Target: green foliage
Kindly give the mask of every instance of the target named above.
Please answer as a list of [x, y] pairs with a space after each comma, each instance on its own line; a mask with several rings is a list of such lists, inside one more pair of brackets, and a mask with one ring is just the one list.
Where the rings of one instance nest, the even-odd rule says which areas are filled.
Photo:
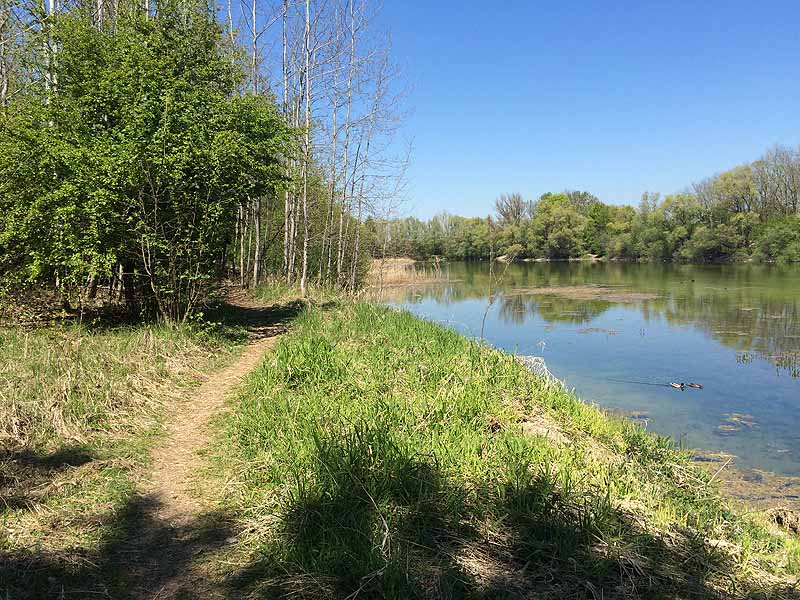
[[567, 194], [544, 194], [535, 206], [529, 228], [528, 247], [533, 256], [559, 259], [580, 256], [584, 251], [584, 234], [587, 227], [588, 219], [577, 210]]
[[[374, 234], [373, 255], [408, 256], [422, 260], [436, 254], [457, 260], [488, 259], [493, 242], [496, 256], [505, 255], [523, 258], [563, 259], [577, 257], [587, 252], [615, 259], [628, 260], [711, 262], [747, 260], [752, 257], [764, 261], [798, 262], [797, 240], [800, 230], [797, 218], [763, 223], [761, 215], [750, 210], [731, 211], [734, 195], [741, 192], [741, 177], [750, 171], [739, 169], [736, 174], [720, 178], [726, 201], [706, 209], [695, 194], [677, 194], [661, 199], [656, 195], [646, 193], [639, 208], [608, 205], [585, 193], [545, 194], [525, 211], [526, 217], [512, 221], [506, 218], [492, 229], [486, 219], [469, 219], [443, 214], [426, 223], [417, 219], [370, 224]], [[381, 245], [382, 236], [389, 235], [390, 242]]]
[[231, 238], [239, 205], [250, 197], [271, 193], [280, 183], [277, 160], [286, 152], [288, 135], [271, 98], [235, 96], [243, 77], [225, 48], [221, 27], [205, 8], [168, 1], [158, 7], [159, 19], [150, 19], [140, 10], [118, 18], [110, 29], [97, 28], [90, 20], [71, 13], [57, 18], [48, 34], [59, 49], [57, 62], [43, 67], [52, 70], [53, 88], [34, 88], [10, 107], [0, 130], [0, 274], [30, 283], [56, 280], [67, 293], [121, 263], [125, 272], [126, 298], [144, 309], [156, 308], [169, 321], [183, 321], [196, 305]]
[[[632, 424], [608, 417], [560, 387], [534, 378], [512, 357], [470, 341], [452, 331], [400, 312], [364, 304], [349, 304], [330, 314], [309, 308], [245, 384], [233, 410], [225, 417], [219, 457], [226, 469], [228, 504], [249, 534], [236, 552], [256, 557], [253, 563], [239, 572], [243, 593], [261, 597], [302, 596], [308, 588], [325, 597], [427, 597], [584, 597], [587, 586], [623, 597], [712, 597], [760, 590], [764, 569], [784, 574], [786, 559], [797, 552], [797, 542], [768, 533], [760, 524], [731, 510], [702, 472], [696, 471], [668, 440], [654, 436]], [[623, 578], [631, 587], [618, 588]], [[632, 555], [638, 568], [629, 569]]]
[[768, 224], [755, 242], [757, 258], [767, 261], [775, 261], [782, 264], [791, 263], [800, 263], [800, 218], [795, 218], [776, 221]]
[[775, 147], [754, 163], [741, 165], [695, 185], [692, 193], [680, 193], [661, 199], [660, 194], [644, 193], [638, 207], [607, 205], [586, 191], [566, 191], [559, 194], [545, 193], [535, 202], [525, 201], [520, 194], [503, 195], [496, 202], [497, 219], [487, 244], [485, 235], [489, 220], [440, 215], [428, 222], [412, 219], [374, 224], [375, 243], [371, 249], [374, 255], [407, 256], [422, 259], [437, 255], [453, 259], [487, 259], [491, 256], [512, 255], [521, 258], [567, 259], [590, 253], [618, 260], [691, 261], [695, 262], [756, 260], [790, 262], [799, 261], [795, 233], [800, 212], [800, 150]]

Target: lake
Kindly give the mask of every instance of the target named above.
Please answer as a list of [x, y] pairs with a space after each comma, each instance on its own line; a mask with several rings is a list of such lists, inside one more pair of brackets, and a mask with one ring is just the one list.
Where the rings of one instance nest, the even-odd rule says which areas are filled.
[[[638, 420], [650, 430], [672, 437], [683, 447], [735, 454], [739, 465], [790, 475], [800, 474], [800, 268], [757, 265], [688, 265], [597, 263], [584, 262], [495, 264], [491, 277], [488, 263], [448, 263], [435, 272], [440, 282], [403, 287], [388, 287], [381, 291], [382, 300], [476, 338], [482, 334], [487, 342], [506, 351], [544, 357], [550, 371], [586, 400]], [[674, 389], [669, 383], [700, 383], [703, 388]], [[488, 300], [495, 290], [494, 303]]]

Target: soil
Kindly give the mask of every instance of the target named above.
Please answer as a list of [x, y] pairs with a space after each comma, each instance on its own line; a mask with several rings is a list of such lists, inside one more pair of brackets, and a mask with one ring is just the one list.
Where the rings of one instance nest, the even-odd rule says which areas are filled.
[[252, 340], [232, 364], [209, 377], [191, 397], [175, 406], [168, 418], [164, 441], [152, 452], [152, 470], [139, 487], [134, 519], [137, 530], [125, 551], [129, 571], [126, 577], [133, 587], [130, 591], [131, 597], [150, 600], [173, 598], [228, 598], [213, 558], [215, 552], [236, 541], [236, 535], [222, 513], [215, 509], [215, 500], [220, 496], [214, 482], [203, 476], [207, 466], [203, 453], [212, 438], [210, 427], [212, 419], [224, 409], [226, 400], [234, 392], [245, 376], [258, 365], [266, 351], [273, 346], [278, 335], [285, 330], [285, 322], [297, 310], [277, 309], [248, 305], [245, 298], [237, 298], [235, 308], [243, 322], [247, 323]]

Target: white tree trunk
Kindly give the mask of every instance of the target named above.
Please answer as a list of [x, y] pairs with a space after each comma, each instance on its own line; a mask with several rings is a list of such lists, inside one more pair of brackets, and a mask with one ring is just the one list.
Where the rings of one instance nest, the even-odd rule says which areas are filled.
[[308, 179], [311, 157], [311, 137], [310, 133], [311, 119], [311, 89], [310, 84], [311, 54], [311, 31], [310, 0], [305, 0], [305, 85], [305, 120], [304, 143], [303, 188], [303, 236], [302, 271], [300, 284], [302, 297], [306, 297], [307, 293], [308, 259], [309, 225], [308, 212]]
[[350, 48], [348, 68], [348, 81], [346, 91], [345, 137], [344, 142], [343, 167], [344, 178], [342, 188], [342, 196], [340, 206], [338, 230], [337, 261], [337, 280], [340, 286], [343, 282], [343, 264], [346, 247], [344, 220], [348, 204], [347, 200], [349, 147], [351, 127], [351, 112], [355, 63], [356, 37], [354, 0], [350, 0], [349, 4], [350, 20]]

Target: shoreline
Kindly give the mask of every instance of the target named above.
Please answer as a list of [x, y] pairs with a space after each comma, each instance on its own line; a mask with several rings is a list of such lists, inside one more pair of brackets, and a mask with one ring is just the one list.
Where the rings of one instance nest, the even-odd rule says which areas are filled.
[[[608, 593], [617, 590], [621, 575], [637, 591], [631, 597], [660, 593], [673, 597], [702, 597], [702, 592], [735, 597], [759, 590], [774, 590], [777, 598], [795, 582], [800, 542], [790, 535], [793, 513], [785, 511], [780, 517], [736, 506], [720, 494], [720, 478], [705, 473], [670, 441], [583, 401], [561, 385], [549, 385], [513, 356], [407, 312], [369, 303], [346, 303], [306, 312], [246, 384], [227, 418], [218, 452], [236, 468], [222, 474], [230, 483], [225, 503], [247, 518], [241, 524], [262, 523], [238, 550], [240, 555], [257, 557], [278, 590], [299, 581], [323, 581], [346, 596], [375, 571], [398, 574], [390, 581], [406, 596], [428, 596], [427, 591], [458, 585], [464, 595], [490, 589], [500, 597], [573, 597], [585, 592], [587, 586]], [[378, 597], [384, 589], [383, 579], [371, 579], [369, 593]], [[536, 576], [543, 568], [549, 578], [546, 591]], [[314, 518], [307, 526], [297, 518], [311, 510]], [[638, 568], [631, 572], [628, 556], [636, 556]], [[348, 556], [346, 568], [337, 557]]]
[[[770, 471], [759, 467], [741, 466], [737, 464], [738, 455], [725, 452], [717, 452], [695, 447], [682, 450], [690, 456], [690, 463], [706, 473], [719, 484], [719, 489], [723, 496], [745, 510], [753, 510], [765, 513], [779, 509], [787, 509], [800, 515], [800, 475], [792, 475]], [[487, 346], [515, 359], [534, 375], [556, 383], [566, 390], [570, 390], [565, 382], [557, 378], [549, 370], [544, 359], [538, 356], [513, 354], [493, 346]], [[600, 411], [608, 419], [620, 419], [640, 428], [650, 435], [665, 437], [675, 443], [671, 438], [646, 429], [641, 418], [641, 411], [620, 411], [606, 408], [596, 403], [589, 403], [576, 394], [577, 398], [583, 403]]]

